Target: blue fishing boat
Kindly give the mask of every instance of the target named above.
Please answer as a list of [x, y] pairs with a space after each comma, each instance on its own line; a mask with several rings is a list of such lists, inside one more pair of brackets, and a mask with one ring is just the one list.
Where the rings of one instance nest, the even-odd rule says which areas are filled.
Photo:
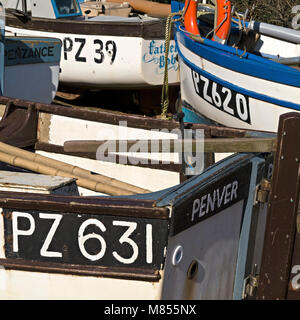
[[187, 0], [185, 4], [172, 0], [172, 11], [183, 18], [175, 23], [175, 35], [179, 57], [181, 85], [181, 106], [187, 122], [199, 122], [208, 121], [227, 126], [246, 129], [262, 130], [276, 132], [279, 116], [290, 111], [300, 111], [300, 73], [299, 69], [300, 53], [300, 32], [295, 30], [253, 21], [247, 22], [239, 17], [233, 19], [231, 1], [227, 0], [216, 1], [215, 9], [207, 8], [197, 13], [198, 6], [197, 1]]

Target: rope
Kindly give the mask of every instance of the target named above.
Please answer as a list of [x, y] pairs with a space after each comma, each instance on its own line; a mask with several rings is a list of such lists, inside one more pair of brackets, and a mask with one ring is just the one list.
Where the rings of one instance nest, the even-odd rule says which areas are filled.
[[[185, 9], [178, 12], [177, 12], [169, 14], [166, 21], [165, 38], [165, 54], [164, 75], [162, 91], [161, 102], [161, 109], [162, 107], [161, 117], [167, 119], [167, 115], [169, 104], [169, 99], [168, 76], [168, 58], [170, 41], [171, 33], [171, 26], [172, 22], [176, 22], [184, 19], [185, 14], [187, 9], [189, 5], [189, 1], [186, 7], [185, 5]], [[190, 33], [190, 35], [194, 40], [201, 42], [203, 42], [203, 38], [200, 36], [196, 36]], [[214, 8], [214, 5], [206, 4], [207, 7]], [[198, 16], [202, 14], [206, 14], [206, 12], [198, 12]], [[179, 16], [179, 18], [175, 19], [174, 20], [174, 16]], [[184, 31], [188, 33], [189, 33], [186, 30]]]
[[[184, 19], [185, 13], [189, 5], [189, 2], [183, 10], [177, 12], [169, 14], [166, 21], [165, 38], [165, 43], [164, 76], [162, 90], [161, 102], [161, 106], [162, 110], [161, 115], [162, 118], [167, 119], [167, 115], [169, 104], [169, 99], [168, 76], [168, 59], [169, 49], [171, 34], [171, 27], [172, 22], [180, 21]], [[204, 41], [203, 37], [194, 35], [186, 30], [181, 30], [188, 34], [194, 40], [198, 42], [203, 43]], [[238, 19], [238, 26], [240, 31], [244, 30], [245, 23], [243, 25], [239, 16], [235, 9], [233, 15], [235, 15]], [[215, 0], [211, 0], [212, 4], [205, 4], [206, 7], [213, 8], [215, 9], [216, 5]], [[221, 24], [215, 27], [215, 28], [209, 32], [213, 32], [221, 26], [225, 22], [225, 18], [221, 23]], [[197, 13], [197, 17], [203, 14], [203, 15], [208, 13], [199, 11]], [[178, 16], [180, 17], [174, 20], [174, 16]], [[240, 57], [241, 57], [246, 53], [244, 52]], [[233, 16], [232, 19], [233, 22]]]
[[[171, 36], [172, 22], [176, 22], [181, 20], [184, 14], [184, 11], [180, 11], [178, 12], [172, 13], [168, 15], [166, 22], [165, 37], [165, 54], [164, 75], [161, 100], [161, 105], [162, 109], [161, 116], [162, 118], [167, 119], [167, 113], [169, 105], [169, 97], [168, 76], [168, 59], [170, 40]], [[180, 16], [180, 17], [176, 19], [172, 19], [175, 17], [174, 16]]]
[[[184, 17], [187, 9], [189, 5], [189, 1], [187, 5], [183, 10], [169, 14], [166, 21], [165, 38], [165, 44], [164, 75], [162, 91], [161, 102], [161, 106], [162, 110], [161, 115], [162, 118], [167, 119], [167, 115], [169, 104], [169, 99], [168, 76], [168, 59], [170, 40], [171, 36], [172, 22], [182, 21]], [[199, 41], [203, 41], [202, 37], [200, 36], [195, 36], [198, 42]], [[213, 5], [205, 5], [208, 7], [213, 7]], [[190, 33], [190, 37], [194, 37], [194, 35]], [[179, 16], [179, 18], [175, 19], [174, 18], [175, 16]], [[198, 11], [198, 15], [201, 14]], [[187, 32], [186, 29], [185, 32]]]

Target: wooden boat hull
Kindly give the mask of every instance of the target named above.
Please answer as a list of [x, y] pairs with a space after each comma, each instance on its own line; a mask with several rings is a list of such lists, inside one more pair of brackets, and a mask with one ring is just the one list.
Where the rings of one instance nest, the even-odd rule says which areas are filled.
[[[299, 142], [299, 115], [293, 112], [281, 118], [274, 165], [274, 155], [265, 153], [238, 153], [211, 166], [201, 173], [165, 189], [143, 194], [123, 195], [123, 196], [78, 196], [74, 189], [74, 179], [37, 177], [24, 187], [21, 179], [0, 182], [0, 295], [2, 299], [103, 299], [103, 300], [198, 299], [245, 299], [255, 297], [255, 289], [249, 279], [255, 280], [258, 274], [273, 272], [267, 261], [270, 254], [279, 255], [279, 265], [273, 263], [271, 267], [281, 269], [283, 264], [291, 276], [284, 284], [295, 296], [299, 296], [294, 266], [298, 265], [297, 254], [294, 255], [295, 261], [287, 266], [282, 256], [291, 257], [282, 239], [294, 239], [297, 211], [299, 202], [299, 150], [293, 146]], [[141, 130], [132, 134], [141, 134], [147, 128], [165, 126], [168, 129], [179, 127], [174, 121], [82, 110], [53, 105], [33, 104], [40, 114], [35, 151], [41, 150], [58, 154], [68, 163], [70, 154], [64, 152], [63, 143], [66, 139], [88, 138], [89, 130], [97, 128], [100, 118], [103, 126], [119, 124], [119, 120], [128, 120], [128, 128]], [[272, 181], [277, 195], [281, 179], [285, 181], [284, 192], [278, 203], [277, 197], [269, 201], [274, 205], [268, 205], [267, 189], [274, 169], [274, 179]], [[228, 136], [236, 130], [209, 126], [206, 127], [210, 134]], [[64, 117], [66, 125], [63, 129], [71, 132], [61, 137], [54, 130], [61, 122], [54, 118]], [[71, 155], [81, 159], [80, 165], [86, 167], [88, 154]], [[32, 103], [20, 100], [10, 102], [27, 109]], [[153, 174], [159, 182], [168, 178], [161, 176], [159, 168]], [[271, 231], [278, 228], [279, 240], [275, 242]], [[267, 281], [264, 287], [258, 289], [270, 293], [267, 286], [274, 284]], [[0, 142], [2, 157], [3, 151], [11, 152], [12, 146], [4, 148]], [[299, 238], [289, 243], [292, 251]], [[278, 227], [284, 223], [288, 228], [282, 230]], [[7, 98], [0, 97], [2, 103], [9, 102]], [[276, 217], [268, 215], [277, 209]], [[19, 180], [19, 191], [16, 190], [16, 180]], [[79, 120], [85, 120], [86, 130]], [[66, 183], [73, 187], [68, 192]], [[24, 157], [27, 152], [18, 150]], [[282, 211], [287, 212], [283, 220]], [[100, 135], [97, 139], [106, 139]], [[274, 278], [278, 277], [275, 269]], [[14, 163], [18, 157], [13, 156]]]
[[[202, 176], [198, 176], [175, 188], [135, 198], [85, 197], [8, 193], [0, 192], [0, 202], [3, 212], [0, 228], [4, 241], [1, 246], [0, 263], [4, 268], [2, 272], [2, 288], [0, 292], [1, 298], [34, 299], [134, 299], [232, 299], [234, 294], [239, 295], [240, 287], [235, 293], [234, 288], [241, 279], [235, 268], [239, 264], [239, 271], [244, 274], [245, 257], [241, 248], [247, 243], [243, 238], [249, 231], [252, 211], [254, 187], [256, 183], [256, 173], [258, 169], [263, 170], [264, 162], [261, 158], [243, 154], [235, 157], [211, 169]], [[43, 236], [40, 230], [47, 230], [55, 222], [58, 228], [47, 238], [56, 245], [49, 247], [39, 240]], [[201, 212], [197, 212], [195, 202], [209, 196], [211, 201], [214, 193], [220, 196], [214, 203], [204, 205], [203, 201]], [[15, 205], [21, 200], [27, 204], [25, 209]], [[206, 178], [214, 174], [214, 182], [207, 183]], [[193, 264], [197, 264], [198, 272], [192, 269]], [[29, 222], [29, 230], [21, 221]], [[203, 281], [191, 281], [195, 276]], [[87, 237], [92, 237], [95, 242], [89, 242]], [[202, 245], [199, 251], [199, 234]], [[194, 290], [188, 290], [187, 286], [192, 286]], [[24, 276], [27, 279], [25, 283], [21, 280]], [[42, 294], [34, 288], [42, 289]], [[128, 233], [123, 234], [126, 226]], [[222, 247], [222, 255], [218, 254]], [[260, 216], [266, 215], [260, 211]], [[68, 203], [63, 204], [64, 198]]]
[[[65, 85], [90, 88], [142, 88], [154, 86], [161, 86], [163, 83], [165, 59], [165, 20], [153, 20], [138, 22], [128, 22], [130, 18], [124, 18], [124, 22], [116, 20], [90, 21], [77, 21], [42, 19], [34, 18], [25, 23], [9, 14], [6, 19], [6, 32], [19, 35], [55, 37], [61, 40], [63, 44], [62, 51], [60, 82]], [[176, 59], [177, 54], [174, 40], [171, 39], [169, 57], [169, 84], [179, 84], [178, 63]]]

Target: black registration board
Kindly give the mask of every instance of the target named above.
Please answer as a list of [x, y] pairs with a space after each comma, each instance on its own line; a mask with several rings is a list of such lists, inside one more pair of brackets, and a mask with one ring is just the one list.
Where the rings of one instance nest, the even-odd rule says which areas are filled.
[[160, 269], [163, 262], [168, 230], [168, 220], [145, 218], [90, 214], [86, 214], [28, 211], [18, 211], [10, 209], [4, 209], [5, 254], [7, 258], [68, 264], [125, 267], [152, 269]]
[[251, 120], [249, 108], [249, 97], [243, 94], [237, 92], [209, 79], [193, 70], [192, 71], [192, 77], [196, 94], [203, 99], [216, 108], [246, 123], [251, 124]]
[[[234, 171], [223, 176], [213, 182], [198, 188], [186, 195], [183, 201], [174, 208], [170, 229], [170, 235], [173, 236], [213, 216], [222, 212], [241, 200], [247, 200], [249, 193], [250, 180], [252, 168], [252, 163], [248, 163]], [[243, 211], [243, 213], [247, 202], [245, 201]]]

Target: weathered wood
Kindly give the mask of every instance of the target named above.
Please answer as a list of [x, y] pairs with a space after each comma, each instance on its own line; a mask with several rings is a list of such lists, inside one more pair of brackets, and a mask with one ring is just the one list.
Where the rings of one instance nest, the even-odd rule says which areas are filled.
[[[300, 137], [299, 133], [300, 123], [300, 115], [297, 113], [289, 113], [281, 116], [279, 125], [277, 150], [274, 167], [267, 218], [261, 269], [260, 270], [257, 299], [278, 300], [287, 299], [288, 287], [292, 264], [292, 255], [295, 242], [296, 224], [296, 220], [298, 209], [300, 184], [299, 185]], [[298, 299], [300, 295], [298, 291]]]
[[[180, 128], [180, 121], [144, 116], [133, 114], [124, 114], [126, 113], [98, 110], [92, 110], [74, 105], [70, 104], [68, 107], [54, 104], [49, 105], [49, 104], [33, 103], [29, 101], [1, 96], [0, 99], [0, 103], [3, 104], [12, 103], [20, 108], [28, 108], [33, 105], [39, 112], [52, 115], [56, 115], [89, 121], [98, 122], [115, 125], [119, 125], [121, 121], [126, 121], [128, 127], [146, 129], [166, 129], [171, 130]], [[184, 123], [184, 129], [203, 129], [205, 133], [209, 133], [209, 136], [218, 137], [253, 137], [253, 133], [257, 136], [262, 133], [265, 134], [265, 132], [261, 132], [250, 130], [240, 129], [211, 125], [192, 123]]]
[[[97, 160], [96, 153], [94, 152], [66, 152], [63, 146], [52, 144], [41, 142], [37, 142], [35, 145], [35, 150], [37, 150], [54, 153], [62, 154], [90, 159]], [[164, 161], [158, 160], [153, 163], [152, 164], [150, 159], [146, 164], [145, 159], [141, 158], [134, 157], [134, 166], [167, 171], [178, 172], [180, 173], [182, 170], [182, 166], [181, 164], [170, 161], [170, 163], [165, 163]], [[132, 164], [127, 160], [127, 156], [117, 155], [114, 160], [116, 164], [122, 164], [126, 163], [127, 166]], [[108, 159], [103, 159], [103, 161], [111, 162], [111, 158], [106, 158]]]
[[101, 277], [121, 279], [141, 281], [147, 281], [156, 282], [160, 280], [161, 276], [158, 270], [149, 269], [133, 268], [108, 267], [98, 266], [88, 266], [65, 264], [46, 262], [28, 261], [21, 259], [0, 259], [0, 264], [7, 270], [22, 270], [32, 272], [42, 272], [53, 273], [70, 274], [78, 276], [88, 276]]
[[72, 30], [72, 33], [80, 35], [94, 35], [109, 36], [132, 37], [141, 37], [145, 39], [165, 39], [165, 27], [166, 19], [162, 18], [158, 20], [154, 20], [137, 22], [129, 22], [131, 23], [116, 21], [76, 21], [75, 24], [73, 20], [63, 19], [49, 19], [32, 17], [27, 19], [20, 15], [16, 17], [16, 11], [7, 8], [6, 15], [6, 24], [11, 27], [22, 28], [29, 30], [34, 30], [43, 32], [60, 33], [64, 33], [68, 30]]
[[1, 208], [11, 208], [23, 210], [51, 211], [58, 212], [70, 212], [82, 214], [98, 214], [128, 217], [135, 217], [169, 220], [169, 209], [164, 207], [161, 208], [155, 207], [155, 200], [134, 199], [103, 197], [68, 196], [56, 195], [35, 194], [16, 192], [16, 193], [1, 191], [0, 194], [0, 204]]
[[101, 140], [97, 141], [87, 140], [82, 140], [66, 141], [64, 144], [64, 152], [92, 152], [96, 153], [99, 147], [105, 145], [108, 150], [113, 150], [113, 152], [130, 152], [130, 148], [134, 146], [138, 146], [142, 149], [151, 152], [155, 147], [155, 152], [170, 153], [182, 151], [182, 144], [190, 152], [196, 152], [198, 143], [203, 143], [203, 151], [206, 152], [272, 152], [276, 151], [276, 138], [233, 138], [235, 139], [227, 138], [209, 138], [204, 140], [195, 140], [191, 139], [177, 140]]

